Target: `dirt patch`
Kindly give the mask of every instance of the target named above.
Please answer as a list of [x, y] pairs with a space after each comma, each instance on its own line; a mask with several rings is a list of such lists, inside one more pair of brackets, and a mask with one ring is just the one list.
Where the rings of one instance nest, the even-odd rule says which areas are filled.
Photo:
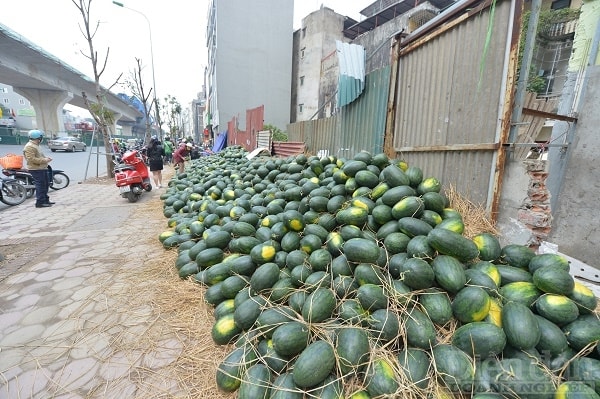
[[35, 258], [40, 253], [51, 247], [56, 242], [56, 238], [47, 238], [41, 239], [39, 238], [34, 240], [27, 238], [28, 239], [3, 240], [0, 244], [0, 281], [2, 281], [11, 275], [19, 271], [24, 266], [28, 264], [30, 260]]
[[86, 184], [114, 184], [115, 182], [114, 178], [106, 176], [102, 176], [98, 177], [94, 177], [88, 178], [83, 182], [81, 183]]

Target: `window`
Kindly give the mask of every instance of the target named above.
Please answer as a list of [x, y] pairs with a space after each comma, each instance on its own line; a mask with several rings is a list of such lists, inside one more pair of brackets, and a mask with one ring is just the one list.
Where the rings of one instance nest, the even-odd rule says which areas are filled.
[[552, 2], [551, 7], [552, 10], [556, 10], [561, 9], [568, 8], [570, 4], [570, 1], [568, 0], [557, 0]]
[[3, 101], [5, 104], [9, 104], [10, 102], [8, 98], [4, 98]]
[[306, 35], [306, 27], [302, 28], [302, 37], [303, 39]]
[[21, 105], [25, 105], [25, 100], [23, 99], [19, 99], [19, 104]]
[[303, 111], [303, 104], [299, 104], [298, 106], [299, 110], [299, 113], [302, 113]]
[[300, 78], [300, 85], [302, 86], [304, 83], [304, 78], [306, 77], [302, 76]]
[[8, 88], [6, 87], [0, 87], [0, 92], [3, 93], [8, 93]]
[[305, 47], [303, 47], [300, 51], [300, 57], [301, 59], [304, 58], [305, 54]]

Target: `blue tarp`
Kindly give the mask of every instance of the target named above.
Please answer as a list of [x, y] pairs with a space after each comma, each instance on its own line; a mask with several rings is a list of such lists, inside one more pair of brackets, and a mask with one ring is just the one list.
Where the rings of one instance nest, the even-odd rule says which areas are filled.
[[219, 133], [216, 138], [213, 146], [212, 151], [216, 153], [222, 150], [226, 147], [227, 139], [227, 131], [222, 131], [224, 132]]

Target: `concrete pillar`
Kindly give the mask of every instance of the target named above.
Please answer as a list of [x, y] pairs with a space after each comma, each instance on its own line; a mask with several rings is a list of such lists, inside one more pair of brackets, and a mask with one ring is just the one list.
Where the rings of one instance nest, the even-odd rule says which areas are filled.
[[57, 136], [61, 133], [65, 131], [63, 117], [63, 108], [73, 97], [73, 93], [59, 90], [44, 90], [38, 89], [13, 87], [14, 91], [29, 100], [34, 108], [36, 113], [37, 128], [43, 130], [47, 137]]
[[118, 124], [118, 122], [121, 118], [123, 116], [122, 113], [121, 113], [114, 111], [113, 110], [114, 122], [114, 123], [111, 129], [111, 134], [114, 135], [118, 135], [122, 134], [119, 131], [119, 130], [122, 126]]

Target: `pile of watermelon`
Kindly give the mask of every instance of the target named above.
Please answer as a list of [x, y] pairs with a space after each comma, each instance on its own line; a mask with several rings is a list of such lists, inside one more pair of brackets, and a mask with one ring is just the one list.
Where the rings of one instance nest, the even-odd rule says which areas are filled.
[[591, 290], [571, 277], [567, 260], [558, 254], [537, 254], [522, 244], [501, 245], [496, 236], [488, 232], [465, 237], [463, 216], [451, 207], [438, 178], [424, 177], [421, 168], [382, 155], [361, 152], [351, 159], [299, 155], [285, 159], [262, 157], [249, 160], [241, 147], [229, 147], [220, 153], [193, 161], [186, 172], [174, 176], [162, 198], [169, 229], [158, 236], [165, 248], [177, 248], [178, 256], [175, 265], [181, 278], [191, 278], [207, 287], [204, 299], [214, 307], [215, 320], [211, 333], [217, 345], [232, 344], [230, 353], [221, 361], [216, 374], [216, 384], [223, 392], [236, 392], [239, 399], [425, 397], [520, 398], [600, 398], [600, 320], [595, 312], [597, 299]]

